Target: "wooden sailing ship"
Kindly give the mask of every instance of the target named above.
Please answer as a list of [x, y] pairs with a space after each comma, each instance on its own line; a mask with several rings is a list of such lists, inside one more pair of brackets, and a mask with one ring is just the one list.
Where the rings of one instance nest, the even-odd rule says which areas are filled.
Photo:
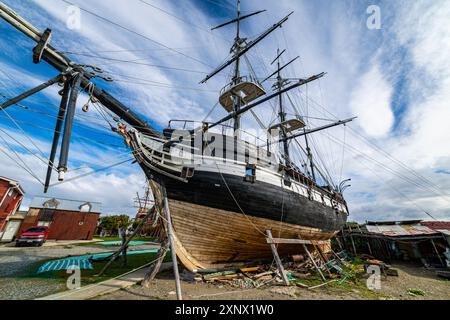
[[[241, 16], [239, 0], [237, 2], [237, 17], [215, 28], [236, 24], [236, 35], [231, 51], [232, 57], [203, 79], [202, 84], [228, 67], [233, 67], [233, 74], [229, 82], [220, 92], [218, 101], [229, 115], [213, 123], [189, 121], [171, 121], [162, 134], [152, 127], [104, 90], [92, 85], [91, 93], [98, 101], [132, 127], [128, 129], [120, 121], [117, 132], [123, 135], [137, 161], [150, 181], [156, 204], [161, 203], [167, 196], [174, 233], [174, 239], [177, 256], [189, 270], [205, 269], [250, 261], [270, 258], [272, 254], [265, 238], [265, 231], [270, 230], [279, 238], [314, 240], [328, 240], [346, 224], [348, 209], [342, 194], [341, 186], [326, 185], [322, 186], [317, 183], [316, 173], [322, 175], [319, 167], [314, 163], [306, 136], [315, 132], [346, 123], [353, 119], [348, 119], [317, 128], [308, 128], [300, 115], [291, 119], [287, 119], [283, 96], [292, 90], [322, 77], [324, 72], [305, 79], [287, 80], [282, 77], [282, 70], [296, 60], [294, 59], [282, 66], [281, 57], [286, 51], [278, 51], [273, 63], [277, 66], [276, 71], [261, 82], [254, 74], [242, 75], [240, 66], [243, 55], [287, 21], [291, 13], [265, 31], [254, 40], [248, 41], [240, 35], [240, 22], [262, 11]], [[66, 169], [70, 138], [70, 127], [66, 124], [73, 121], [77, 92], [91, 84], [91, 78], [98, 75], [91, 71], [87, 73], [85, 65], [77, 65], [50, 46], [48, 42], [51, 31], [40, 33], [1, 3], [1, 16], [38, 43], [34, 51], [35, 63], [43, 59], [62, 72], [60, 76], [0, 106], [4, 108], [56, 82], [65, 83], [50, 158], [46, 184], [47, 190], [64, 117], [66, 117], [58, 168], [59, 178], [63, 180]], [[278, 99], [278, 122], [268, 128], [262, 144], [256, 138], [252, 143], [243, 137], [247, 134], [241, 127], [241, 115], [272, 99]], [[290, 154], [289, 141], [305, 136], [306, 151], [309, 162], [308, 169], [300, 169]], [[278, 250], [281, 256], [299, 252], [299, 246], [280, 244]], [[262, 82], [274, 80], [273, 93], [267, 94]], [[225, 125], [227, 121], [233, 121], [232, 126]]]

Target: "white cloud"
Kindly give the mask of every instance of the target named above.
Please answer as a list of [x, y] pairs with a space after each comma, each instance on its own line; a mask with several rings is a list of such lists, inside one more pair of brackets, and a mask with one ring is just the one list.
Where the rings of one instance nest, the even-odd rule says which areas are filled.
[[[300, 61], [285, 70], [288, 77], [301, 77], [323, 71], [329, 72], [325, 78], [301, 89], [303, 97], [307, 96], [340, 117], [356, 115], [360, 118], [349, 126], [367, 135], [390, 155], [396, 157], [447, 191], [450, 187], [449, 176], [433, 172], [438, 168], [450, 169], [450, 148], [444, 148], [450, 135], [449, 119], [450, 84], [449, 31], [450, 2], [446, 1], [387, 1], [381, 4], [383, 18], [382, 31], [370, 31], [365, 28], [365, 6], [359, 2], [334, 2], [325, 4], [293, 0], [243, 2], [244, 10], [265, 9], [269, 11], [243, 23], [243, 33], [255, 35], [292, 10], [294, 14], [285, 25], [259, 44], [249, 58], [256, 62], [255, 69], [260, 77], [269, 73], [260, 63], [269, 64], [278, 47], [288, 49], [286, 59], [300, 54]], [[352, 186], [346, 193], [352, 213], [351, 219], [365, 220], [398, 219], [405, 217], [425, 217], [417, 205], [441, 217], [446, 217], [447, 201], [420, 185], [423, 181], [372, 148], [347, 129], [345, 142], [358, 152], [345, 152], [343, 178], [353, 177]], [[96, 53], [107, 50], [122, 51], [98, 54], [107, 57], [203, 71], [212, 69], [172, 52], [87, 14], [82, 14], [82, 29], [76, 32], [65, 28], [66, 6], [62, 1], [36, 0], [37, 5], [13, 1], [5, 1], [40, 28], [51, 27], [55, 33], [51, 43], [63, 50]], [[154, 87], [148, 84], [125, 83], [119, 74], [180, 86], [218, 91], [224, 84], [226, 71], [205, 85], [199, 86], [198, 82], [203, 74], [179, 72], [141, 65], [119, 63], [81, 56], [71, 56], [77, 61], [98, 65], [111, 72], [117, 81], [110, 85], [106, 84], [125, 104], [161, 125], [171, 118], [202, 119], [218, 99], [212, 92]], [[202, 60], [209, 65], [219, 64], [230, 53], [226, 43], [217, 37], [135, 1], [72, 1], [154, 39]], [[114, 208], [128, 207], [127, 212], [133, 212], [129, 202], [142, 186], [144, 175], [137, 166], [123, 166], [56, 187], [51, 191], [56, 195], [72, 198], [99, 200]], [[205, 28], [222, 22], [199, 9], [193, 1], [157, 1], [156, 5]], [[71, 150], [72, 167], [102, 159], [110, 164], [118, 157], [114, 147], [103, 149], [77, 139]], [[333, 175], [339, 176], [342, 148], [322, 133], [312, 137], [322, 159]], [[20, 169], [3, 166], [0, 173], [19, 179], [32, 194], [39, 195], [42, 188]], [[303, 100], [293, 93], [292, 98], [303, 115], [333, 118], [317, 104]], [[14, 74], [29, 87], [45, 78], [44, 72], [34, 77], [34, 69]], [[273, 109], [265, 106], [255, 110], [266, 124], [273, 118]], [[38, 167], [34, 157], [23, 154], [24, 158], [43, 176], [45, 168]], [[213, 33], [232, 39], [234, 30], [230, 27]], [[406, 103], [398, 105], [400, 83], [405, 86]], [[256, 122], [248, 114], [242, 118], [245, 125], [256, 129]], [[341, 127], [328, 131], [334, 138], [345, 139]], [[216, 119], [225, 114], [218, 106], [210, 117]], [[411, 61], [395, 55], [398, 49], [404, 50]], [[56, 103], [55, 91], [49, 90], [47, 98]], [[379, 162], [375, 165], [358, 153], [363, 153]], [[393, 112], [400, 109], [404, 112], [395, 120]], [[320, 121], [310, 120], [311, 126], [324, 124]], [[0, 163], [10, 165], [7, 159], [1, 158]], [[404, 67], [404, 74], [399, 73], [399, 66]], [[405, 176], [415, 183], [405, 182]], [[396, 175], [386, 168], [395, 170]], [[407, 195], [413, 202], [401, 195]]]
[[368, 71], [356, 81], [357, 85], [351, 94], [350, 107], [354, 114], [358, 115], [361, 128], [370, 136], [379, 138], [387, 135], [390, 131], [394, 122], [394, 116], [391, 105], [391, 100], [393, 91], [392, 87], [384, 77], [381, 71], [378, 63], [374, 63]]

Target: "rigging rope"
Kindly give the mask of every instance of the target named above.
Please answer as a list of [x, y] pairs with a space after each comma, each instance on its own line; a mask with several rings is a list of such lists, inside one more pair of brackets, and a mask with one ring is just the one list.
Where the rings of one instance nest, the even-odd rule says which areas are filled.
[[[79, 9], [96, 17], [113, 25], [141, 37], [158, 45], [183, 56], [187, 58], [202, 64], [211, 68], [211, 66], [196, 58], [190, 56], [175, 49], [171, 48], [168, 46], [162, 43], [142, 34], [131, 29], [111, 20], [91, 11], [79, 6], [80, 5], [76, 5]], [[67, 0], [60, 0], [63, 2], [70, 5], [75, 6], [75, 4]]]

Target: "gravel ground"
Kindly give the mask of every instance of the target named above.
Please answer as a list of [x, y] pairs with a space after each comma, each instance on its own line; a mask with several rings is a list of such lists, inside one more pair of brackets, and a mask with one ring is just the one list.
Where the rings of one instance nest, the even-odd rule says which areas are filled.
[[[17, 248], [2, 245], [0, 248], [0, 300], [4, 299], [8, 300], [13, 299], [31, 299], [44, 296], [65, 290], [65, 284], [55, 279], [47, 278], [37, 278], [24, 274], [30, 274], [30, 268], [36, 266], [37, 262], [57, 258], [103, 252], [117, 250], [118, 247], [110, 247], [98, 245], [70, 246], [72, 245], [41, 247], [23, 247]], [[147, 249], [147, 247], [135, 246], [132, 250]]]
[[[343, 300], [379, 299], [386, 300], [432, 300], [437, 299], [450, 300], [450, 281], [443, 280], [436, 277], [433, 271], [427, 270], [422, 267], [404, 264], [392, 265], [399, 270], [399, 277], [391, 276], [382, 279], [381, 290], [373, 294], [368, 294], [368, 289], [358, 287], [358, 289], [350, 287], [323, 287], [312, 290], [296, 287], [273, 286], [261, 289], [238, 289], [227, 286], [222, 286], [203, 283], [190, 283], [182, 280], [183, 298], [189, 300], [207, 300], [212, 299], [239, 300], [243, 299], [256, 300]], [[175, 284], [171, 272], [163, 272], [153, 281], [148, 289], [137, 285], [95, 298], [103, 300], [132, 300], [155, 299], [175, 299]], [[424, 292], [423, 296], [412, 296], [408, 294], [408, 289], [416, 289]], [[365, 279], [361, 279], [362, 284]]]

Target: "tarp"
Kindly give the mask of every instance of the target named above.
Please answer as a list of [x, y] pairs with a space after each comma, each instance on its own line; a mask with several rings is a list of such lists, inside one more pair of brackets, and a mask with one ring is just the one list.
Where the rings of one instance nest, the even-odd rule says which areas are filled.
[[[122, 245], [122, 241], [103, 241], [105, 242], [100, 242], [97, 244], [106, 245], [117, 246]], [[137, 245], [141, 245], [152, 244], [152, 242], [144, 241], [131, 241], [127, 244], [133, 246]]]
[[[80, 269], [93, 269], [92, 261], [100, 260], [111, 256], [115, 252], [106, 252], [92, 255], [86, 255], [71, 257], [60, 259], [52, 260], [45, 263], [38, 269], [37, 273], [41, 273], [49, 271], [63, 270], [67, 270], [69, 267], [74, 266], [78, 267]], [[159, 249], [151, 249], [149, 250], [141, 250], [127, 251], [127, 256], [130, 255], [142, 254], [151, 253], [157, 253]]]
[[44, 264], [38, 269], [37, 273], [41, 273], [49, 271], [64, 270], [66, 270], [73, 266], [80, 269], [93, 269], [93, 266], [91, 262], [88, 258], [81, 258], [75, 257], [73, 258], [69, 258], [49, 261]]

